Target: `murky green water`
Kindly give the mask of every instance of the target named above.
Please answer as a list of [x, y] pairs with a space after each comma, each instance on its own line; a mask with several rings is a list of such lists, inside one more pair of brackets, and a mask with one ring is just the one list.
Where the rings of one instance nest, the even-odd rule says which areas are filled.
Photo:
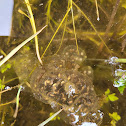
[[[109, 59], [109, 57], [116, 56], [120, 58], [126, 58], [125, 47], [125, 37], [120, 37], [125, 34], [126, 25], [126, 10], [124, 7], [125, 3], [123, 1], [119, 4], [117, 12], [112, 20], [112, 12], [114, 16], [113, 7], [114, 7], [117, 1], [103, 0], [98, 1], [100, 20], [101, 21], [97, 21], [96, 8], [94, 1], [90, 0], [75, 0], [73, 6], [77, 39], [78, 41], [78, 46], [84, 50], [85, 50], [87, 57], [86, 61], [81, 65], [83, 66], [87, 65], [92, 67], [93, 71], [93, 82], [94, 88], [98, 97], [100, 98], [104, 95], [105, 91], [109, 88], [112, 93], [116, 93], [116, 95], [119, 99], [117, 101], [105, 103], [101, 106], [100, 110], [105, 114], [102, 121], [101, 126], [110, 126], [111, 118], [109, 117], [109, 113], [117, 112], [121, 119], [115, 124], [118, 126], [125, 126], [126, 124], [125, 117], [126, 119], [125, 108], [126, 108], [125, 95], [126, 90], [125, 89], [123, 95], [120, 94], [117, 88], [113, 87], [114, 75], [115, 69], [119, 68], [120, 64], [114, 65], [109, 64], [104, 61]], [[54, 111], [49, 105], [39, 101], [34, 98], [33, 94], [27, 86], [25, 86], [25, 90], [21, 91], [20, 98], [20, 104], [18, 113], [16, 118], [12, 118], [15, 110], [15, 102], [8, 105], [1, 107], [0, 112], [1, 118], [0, 116], [1, 123], [4, 122], [3, 125], [8, 126], [12, 124], [15, 126], [36, 126], [42, 122], [49, 117], [49, 114]], [[47, 15], [47, 9], [49, 9], [49, 2], [47, 6], [47, 0], [32, 0], [30, 1], [35, 20], [37, 32], [41, 28], [48, 23], [48, 27], [38, 35], [39, 47], [41, 56], [44, 51], [63, 18], [67, 11], [68, 1], [53, 0], [50, 7], [50, 14]], [[18, 45], [23, 41], [33, 34], [33, 31], [29, 19], [24, 15], [18, 12], [19, 8], [20, 9], [29, 16], [30, 16], [24, 1], [17, 1], [15, 0], [15, 4], [13, 14], [12, 29], [10, 37], [0, 37], [0, 48], [7, 54]], [[67, 21], [64, 21], [45, 54], [45, 57], [48, 57], [56, 53], [59, 48], [61, 41], [65, 25], [66, 22], [66, 30], [63, 42], [59, 52], [61, 55], [64, 48], [69, 45], [76, 45], [73, 27], [71, 11], [67, 17]], [[12, 101], [16, 96], [18, 90], [16, 88], [12, 90], [1, 94], [1, 103], [6, 103]], [[4, 74], [0, 73], [0, 77], [2, 80], [5, 75], [5, 82], [13, 78], [17, 77], [16, 71], [11, 66], [11, 69], [7, 70]], [[68, 126], [69, 124], [64, 122], [61, 118], [60, 120], [52, 121], [46, 124], [50, 126], [54, 125], [57, 126], [61, 125], [64, 126]], [[6, 84], [5, 87], [7, 86], [14, 87], [20, 83], [18, 79]], [[35, 48], [34, 39], [26, 46], [30, 47], [31, 51], [35, 53]], [[101, 39], [102, 38], [105, 42], [109, 50], [106, 47]], [[125, 64], [123, 64], [121, 69], [125, 69]], [[20, 54], [21, 53], [17, 53], [13, 59]], [[88, 22], [85, 16], [86, 14], [88, 18]], [[15, 63], [19, 63], [16, 58]], [[23, 68], [19, 65], [23, 72]], [[27, 75], [25, 72], [21, 74]], [[96, 29], [97, 33], [93, 30]], [[0, 53], [1, 56], [4, 53]], [[33, 65], [30, 62], [29, 65]], [[90, 24], [89, 19], [91, 22]], [[94, 27], [90, 26], [93, 25]], [[83, 13], [80, 12], [83, 11]]]

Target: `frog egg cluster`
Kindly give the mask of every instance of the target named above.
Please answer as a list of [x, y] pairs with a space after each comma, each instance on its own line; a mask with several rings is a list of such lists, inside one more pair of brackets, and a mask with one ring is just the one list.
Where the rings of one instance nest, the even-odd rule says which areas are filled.
[[84, 61], [87, 57], [85, 51], [80, 48], [78, 48], [78, 51], [76, 47], [77, 46], [71, 45], [67, 47], [66, 47], [63, 52], [63, 57], [65, 57], [65, 59], [73, 61], [79, 64]]

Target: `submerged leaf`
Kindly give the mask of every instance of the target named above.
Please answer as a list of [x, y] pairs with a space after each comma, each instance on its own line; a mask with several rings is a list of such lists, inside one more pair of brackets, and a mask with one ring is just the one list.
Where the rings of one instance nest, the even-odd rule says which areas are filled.
[[115, 93], [110, 94], [110, 89], [107, 89], [107, 91], [105, 91], [106, 101], [110, 100], [111, 101], [115, 101], [119, 99], [117, 98], [119, 97], [115, 96]]
[[120, 115], [116, 114], [118, 113], [116, 112], [111, 113], [113, 114], [109, 113], [110, 118], [116, 121], [119, 121], [121, 119]]
[[1, 73], [3, 73], [7, 71], [7, 69], [10, 69], [11, 68], [11, 64], [8, 63], [8, 64], [2, 66], [1, 69]]
[[[55, 116], [55, 117], [51, 119], [52, 121], [58, 119], [56, 120], [60, 120], [60, 117], [59, 116]], [[51, 112], [50, 115], [50, 117], [55, 113]]]
[[121, 6], [126, 9], [126, 1], [125, 0], [121, 0]]
[[120, 92], [122, 95], [125, 88], [126, 88], [125, 85], [123, 86], [118, 87], [119, 92]]
[[114, 95], [116, 94], [114, 93], [109, 95], [108, 96], [108, 97], [110, 101], [114, 101], [118, 100], [118, 97]]
[[105, 91], [105, 95], [111, 94], [110, 93], [110, 89], [107, 89], [107, 91]]
[[112, 120], [111, 123], [112, 126], [116, 126], [116, 121], [114, 120]]
[[123, 6], [122, 7], [126, 9], [126, 3], [121, 5]]

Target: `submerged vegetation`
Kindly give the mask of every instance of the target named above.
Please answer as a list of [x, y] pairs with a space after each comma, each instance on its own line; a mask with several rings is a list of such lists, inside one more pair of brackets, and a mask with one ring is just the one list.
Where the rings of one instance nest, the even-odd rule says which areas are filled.
[[[76, 50], [79, 55], [79, 47], [86, 51], [88, 57], [86, 60], [86, 65], [93, 67], [94, 73], [94, 85], [96, 93], [99, 97], [100, 101], [101, 109], [104, 113], [104, 117], [101, 126], [110, 125], [114, 126], [116, 125], [118, 126], [126, 124], [125, 115], [125, 107], [126, 103], [125, 99], [126, 77], [125, 72], [126, 54], [125, 50], [126, 42], [126, 2], [122, 0], [99, 0], [101, 1], [93, 0], [68, 0], [64, 1], [56, 0], [31, 0], [17, 1], [15, 0], [15, 4], [14, 8], [12, 25], [11, 36], [6, 40], [4, 44], [0, 42], [0, 55], [1, 59], [0, 64], [0, 103], [1, 125], [12, 125], [10, 126], [18, 125], [36, 125], [40, 124], [39, 126], [47, 124], [47, 122], [51, 121], [48, 125], [68, 125], [63, 123], [61, 118], [55, 115], [62, 113], [64, 108], [61, 109], [53, 115], [49, 114], [53, 111], [50, 106], [44, 104], [38, 101], [33, 97], [32, 97], [28, 87], [32, 88], [28, 81], [31, 74], [39, 64], [43, 65], [43, 61], [46, 62], [44, 58], [47, 57], [47, 59], [56, 54], [61, 53], [64, 48], [69, 45], [76, 45]], [[26, 44], [35, 55], [35, 51], [39, 62], [38, 61], [35, 66], [31, 66], [34, 63], [29, 63], [29, 67], [25, 64], [24, 69], [31, 67], [30, 68], [30, 75], [23, 73], [26, 77], [25, 81], [21, 82], [20, 78], [13, 67], [14, 63], [18, 65], [19, 61], [26, 63], [25, 59], [24, 61], [15, 59], [15, 54], [26, 53], [22, 48]], [[23, 117], [25, 114], [28, 116], [25, 120]], [[81, 67], [85, 66], [83, 61]], [[33, 117], [31, 117], [30, 112], [33, 113]], [[40, 115], [44, 118], [39, 119]], [[35, 115], [37, 117], [33, 119]], [[55, 117], [55, 120], [51, 119]], [[24, 120], [24, 124], [23, 124], [22, 120]], [[3, 55], [5, 57], [2, 59]], [[29, 108], [26, 107], [29, 105]], [[31, 39], [35, 38], [35, 40]], [[115, 88], [116, 86], [118, 90]], [[42, 123], [40, 122], [45, 121]]]

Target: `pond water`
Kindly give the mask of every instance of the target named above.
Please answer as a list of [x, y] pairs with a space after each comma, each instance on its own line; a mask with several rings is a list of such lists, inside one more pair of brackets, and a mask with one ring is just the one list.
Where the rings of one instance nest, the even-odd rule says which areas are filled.
[[[18, 52], [6, 63], [2, 67], [1, 65], [0, 82], [4, 81], [5, 88], [14, 87], [23, 82], [23, 88], [20, 94], [20, 100], [19, 109], [16, 118], [13, 117], [16, 106], [15, 99], [19, 88], [15, 88], [10, 91], [6, 91], [0, 95], [0, 115], [1, 125], [22, 126], [36, 126], [45, 120], [50, 117], [50, 113], [54, 113], [63, 107], [65, 112], [61, 112], [60, 117], [55, 120], [49, 122], [46, 126], [68, 126], [71, 124], [70, 120], [65, 118], [73, 112], [69, 108], [75, 107], [79, 112], [83, 111], [88, 113], [98, 110], [102, 113], [103, 117], [98, 125], [103, 126], [111, 126], [111, 121], [117, 125], [115, 126], [126, 126], [126, 117], [125, 110], [126, 106], [125, 95], [126, 91], [125, 88], [122, 95], [117, 88], [113, 86], [115, 76], [115, 70], [119, 68], [125, 70], [125, 63], [109, 64], [109, 58], [115, 56], [119, 58], [126, 58], [125, 48], [126, 16], [126, 3], [119, 0], [102, 0], [98, 1], [99, 21], [97, 20], [96, 3], [92, 0], [74, 0], [72, 5], [74, 17], [74, 22], [77, 41], [80, 53], [80, 58], [77, 50], [73, 47], [77, 47], [76, 42], [73, 25], [72, 12], [67, 8], [70, 6], [70, 2], [57, 0], [29, 0], [32, 9], [37, 31], [47, 24], [48, 26], [38, 35], [38, 39], [40, 55], [42, 55], [47, 47], [55, 32], [59, 27], [58, 31], [53, 40], [50, 44], [42, 59], [43, 63], [42, 70], [44, 71], [40, 72], [39, 70], [35, 71], [33, 75], [29, 77], [30, 72], [34, 69], [35, 66], [39, 64], [36, 55], [34, 38], [23, 48]], [[14, 0], [14, 6], [12, 24], [11, 35], [6, 37], [0, 36], [0, 59], [5, 54], [7, 54], [23, 41], [33, 34], [32, 25], [29, 19], [31, 16], [27, 7], [25, 1], [20, 1]], [[65, 85], [63, 90], [66, 92], [68, 100], [63, 101], [59, 102], [57, 95], [52, 94], [55, 98], [50, 97], [51, 93], [46, 85], [42, 86], [38, 82], [37, 86], [33, 83], [38, 80], [42, 83], [47, 84], [48, 81], [53, 81], [53, 85], [57, 83], [58, 87], [64, 80]], [[68, 102], [69, 98], [74, 97], [74, 92], [73, 88], [78, 88], [77, 85], [80, 80], [86, 88], [86, 92], [80, 89], [80, 94], [84, 99], [88, 99], [85, 103], [89, 103], [86, 107], [81, 103], [79, 105], [79, 98]], [[110, 89], [110, 94], [115, 93], [119, 100], [106, 102], [105, 90]], [[122, 119], [116, 120], [119, 117], [116, 115], [115, 119], [110, 118], [109, 114], [114, 112], [116, 112]], [[71, 50], [73, 49], [72, 53], [68, 54], [67, 50], [70, 45], [74, 45]], [[82, 126], [95, 126], [95, 120], [92, 124], [86, 123]], [[6, 69], [8, 63], [13, 65], [2, 73], [3, 68]], [[32, 83], [30, 88], [28, 85], [24, 84], [24, 80]], [[87, 75], [81, 71], [89, 72], [90, 69], [91, 75]], [[56, 108], [52, 106], [52, 101], [55, 102]], [[5, 89], [0, 84], [1, 91]], [[93, 120], [90, 115], [87, 120]], [[67, 93], [71, 85], [71, 92]], [[62, 90], [58, 95], [62, 94], [64, 97]], [[83, 105], [86, 109], [80, 109]], [[61, 66], [60, 69], [55, 66]], [[53, 56], [56, 52], [57, 56]], [[72, 75], [76, 75], [76, 77], [72, 77]], [[9, 104], [2, 106], [5, 103]], [[73, 80], [69, 81], [71, 77]], [[43, 88], [46, 90], [39, 90]], [[68, 9], [69, 13], [67, 15]], [[66, 17], [64, 21], [64, 16]], [[46, 92], [47, 96], [45, 97]], [[55, 112], [53, 108], [55, 108]]]

